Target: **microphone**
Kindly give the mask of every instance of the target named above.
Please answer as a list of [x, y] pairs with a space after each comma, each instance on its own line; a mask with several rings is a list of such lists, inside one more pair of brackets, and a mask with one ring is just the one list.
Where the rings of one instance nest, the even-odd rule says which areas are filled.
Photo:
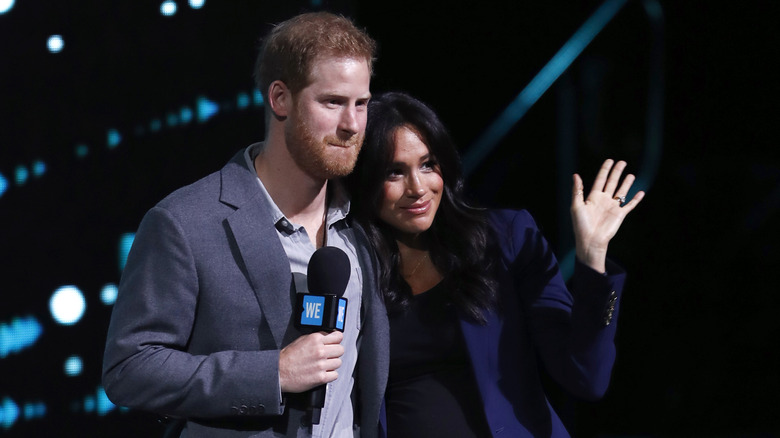
[[309, 293], [297, 293], [296, 298], [296, 309], [300, 312], [300, 316], [295, 318], [295, 325], [300, 329], [315, 331], [344, 331], [344, 327], [348, 300], [343, 297], [350, 276], [351, 270], [349, 258], [341, 249], [334, 247], [321, 247], [313, 253], [307, 268], [307, 284]]
[[[307, 284], [309, 293], [297, 293], [296, 298], [296, 312], [300, 312], [300, 316], [294, 317], [295, 325], [300, 329], [314, 331], [344, 331], [347, 305], [348, 301], [343, 295], [348, 283], [351, 271], [349, 258], [344, 251], [335, 247], [321, 247], [314, 252], [309, 262], [307, 270]], [[323, 384], [311, 390], [309, 404], [309, 409], [312, 414], [312, 424], [318, 424], [320, 420], [320, 410], [324, 405], [327, 385]]]

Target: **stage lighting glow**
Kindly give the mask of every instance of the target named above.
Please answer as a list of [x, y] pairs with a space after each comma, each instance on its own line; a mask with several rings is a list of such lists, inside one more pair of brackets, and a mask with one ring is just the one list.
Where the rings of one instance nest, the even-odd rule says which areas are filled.
[[237, 99], [237, 108], [240, 109], [244, 109], [248, 107], [250, 103], [250, 99], [248, 95], [246, 93], [242, 92], [238, 94]]
[[118, 256], [120, 273], [124, 268], [127, 260], [128, 254], [132, 246], [135, 237], [135, 233], [125, 233], [120, 236], [119, 247], [119, 252]]
[[19, 415], [19, 409], [15, 402], [8, 397], [4, 397], [0, 406], [0, 425], [3, 429], [8, 430], [13, 426], [17, 419]]
[[193, 118], [193, 111], [188, 107], [182, 107], [179, 114], [182, 123], [186, 124], [190, 122]]
[[50, 311], [55, 321], [63, 325], [71, 325], [77, 323], [83, 316], [86, 308], [86, 304], [83, 293], [76, 287], [71, 285], [67, 285], [59, 288], [55, 291], [50, 300], [49, 305]]
[[158, 119], [153, 119], [150, 123], [150, 131], [154, 133], [160, 131], [160, 130], [162, 126], [162, 122]]
[[199, 9], [205, 4], [205, 0], [189, 0], [189, 4], [191, 8], [195, 9]]
[[219, 111], [219, 106], [214, 102], [202, 96], [197, 99], [197, 115], [198, 121], [202, 123], [206, 121], [214, 115]]
[[173, 113], [169, 113], [167, 116], [167, 123], [169, 127], [174, 127], [178, 125], [179, 124], [179, 120], [178, 115]]
[[13, 0], [0, 0], [0, 14], [3, 14], [9, 11], [14, 5], [15, 1]]
[[26, 167], [22, 165], [18, 165], [15, 170], [15, 181], [17, 186], [21, 186], [25, 184], [29, 177], [29, 172]]
[[42, 176], [46, 171], [46, 164], [39, 160], [33, 163], [32, 168], [32, 172], [34, 177], [37, 178]]
[[83, 362], [81, 357], [75, 355], [67, 358], [64, 364], [64, 371], [67, 376], [75, 376], [80, 375], [83, 369]]
[[64, 47], [64, 41], [61, 35], [53, 35], [49, 37], [47, 43], [47, 47], [51, 53], [57, 53], [61, 52]]
[[24, 415], [24, 419], [29, 421], [37, 418], [41, 418], [45, 416], [46, 412], [46, 405], [42, 402], [35, 403], [26, 403], [23, 408]]
[[255, 89], [253, 95], [253, 100], [255, 105], [257, 106], [261, 106], [264, 104], [264, 100], [261, 92], [260, 91]]
[[8, 181], [0, 172], [0, 198], [5, 193], [8, 187]]
[[118, 287], [114, 284], [107, 284], [102, 287], [101, 293], [101, 301], [106, 305], [112, 305], [115, 303], [118, 293]]
[[107, 145], [109, 149], [112, 149], [119, 145], [122, 140], [122, 136], [117, 130], [113, 129], [109, 129], [107, 133]]
[[96, 400], [97, 404], [97, 413], [99, 416], [103, 416], [116, 408], [116, 407], [108, 398], [105, 392], [103, 386], [97, 388]]
[[39, 338], [42, 332], [42, 327], [36, 318], [31, 315], [26, 317], [16, 317], [11, 320], [10, 324], [0, 323], [0, 359], [3, 359], [12, 353], [16, 353], [35, 344]]
[[170, 0], [166, 1], [164, 1], [161, 5], [160, 9], [161, 13], [165, 16], [171, 16], [175, 14], [177, 10], [177, 6], [175, 2]]
[[74, 150], [74, 154], [75, 154], [77, 158], [83, 158], [87, 156], [89, 152], [89, 147], [83, 144], [77, 144]]

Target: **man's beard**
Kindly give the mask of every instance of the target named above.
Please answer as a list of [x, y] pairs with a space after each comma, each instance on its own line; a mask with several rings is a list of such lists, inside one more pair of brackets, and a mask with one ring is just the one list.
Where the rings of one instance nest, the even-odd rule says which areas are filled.
[[[328, 135], [321, 139], [316, 138], [307, 124], [296, 114], [295, 123], [288, 124], [285, 133], [286, 144], [289, 152], [296, 164], [307, 173], [315, 178], [328, 179], [347, 176], [354, 168], [365, 135], [355, 135], [345, 141], [334, 135]], [[339, 145], [344, 147], [330, 146]]]

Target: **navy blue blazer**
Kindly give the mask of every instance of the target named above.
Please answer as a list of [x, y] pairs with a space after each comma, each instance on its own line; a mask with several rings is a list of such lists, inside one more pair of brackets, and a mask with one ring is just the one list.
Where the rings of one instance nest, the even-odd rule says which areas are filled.
[[[487, 324], [481, 325], [462, 319], [461, 324], [488, 424], [494, 437], [569, 437], [568, 433], [543, 392], [538, 366], [543, 366], [554, 379], [575, 397], [590, 400], [600, 399], [607, 389], [615, 356], [614, 338], [620, 298], [626, 274], [617, 266], [608, 262], [606, 276], [578, 263], [568, 289], [552, 251], [528, 211], [497, 210], [490, 212], [489, 219], [497, 237], [501, 255], [500, 285], [501, 305], [499, 310], [487, 313]], [[386, 434], [385, 414], [380, 415], [380, 434]]]

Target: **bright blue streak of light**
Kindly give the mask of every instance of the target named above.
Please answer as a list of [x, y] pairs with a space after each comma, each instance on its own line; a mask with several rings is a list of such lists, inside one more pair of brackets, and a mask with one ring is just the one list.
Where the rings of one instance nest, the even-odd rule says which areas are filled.
[[238, 94], [237, 99], [237, 108], [240, 109], [246, 109], [250, 104], [250, 98], [246, 93], [242, 92]]
[[0, 172], [0, 198], [5, 193], [8, 187], [8, 181]]
[[36, 178], [41, 177], [46, 171], [46, 164], [42, 161], [39, 160], [34, 162], [32, 167], [33, 171], [33, 176]]
[[202, 123], [206, 121], [214, 115], [219, 111], [219, 106], [214, 102], [202, 96], [197, 99], [196, 105], [197, 109], [197, 116], [198, 122]]
[[4, 14], [8, 12], [13, 8], [15, 1], [13, 0], [0, 0], [0, 15]]
[[112, 149], [119, 145], [122, 140], [121, 134], [115, 129], [109, 129], [107, 133], [107, 145], [109, 149]]
[[22, 165], [18, 165], [15, 170], [15, 181], [17, 186], [21, 186], [25, 184], [29, 177], [29, 172], [26, 167]]
[[16, 421], [19, 415], [19, 409], [15, 402], [8, 397], [4, 397], [0, 406], [0, 425], [6, 430], [10, 429]]
[[191, 8], [195, 9], [199, 9], [204, 6], [205, 0], [189, 0], [189, 4]]
[[101, 291], [101, 301], [106, 305], [112, 305], [115, 303], [118, 293], [118, 287], [114, 284], [105, 284]]
[[31, 316], [25, 317], [16, 317], [12, 319], [10, 324], [0, 323], [0, 359], [6, 358], [9, 354], [18, 352], [35, 344], [41, 335], [43, 330], [41, 325], [35, 317]]
[[71, 356], [66, 359], [64, 366], [66, 376], [75, 376], [80, 375], [83, 369], [83, 363], [82, 359], [78, 356]]
[[182, 123], [185, 124], [189, 123], [193, 118], [193, 111], [188, 107], [182, 107], [180, 111], [180, 118]]
[[53, 35], [48, 39], [47, 46], [51, 53], [57, 53], [61, 52], [64, 47], [64, 43], [63, 39], [61, 35]]
[[552, 58], [488, 128], [483, 134], [469, 149], [463, 158], [464, 168], [464, 175], [469, 175], [485, 157], [523, 116], [528, 110], [572, 63], [582, 52], [585, 48], [625, 4], [629, 0], [607, 0], [599, 7]]
[[166, 0], [168, 1], [165, 1], [161, 4], [160, 9], [161, 13], [165, 16], [173, 16], [177, 11], [177, 6], [175, 2], [171, 0]]
[[253, 102], [255, 106], [261, 106], [264, 104], [264, 100], [262, 94], [259, 90], [255, 89], [253, 93]]
[[132, 246], [133, 240], [134, 242], [135, 233], [125, 233], [120, 236], [119, 247], [119, 265], [120, 273], [124, 268], [127, 260], [128, 254]]
[[99, 416], [103, 416], [116, 408], [116, 407], [108, 398], [103, 387], [102, 386], [97, 388], [96, 396], [97, 408], [97, 413]]

